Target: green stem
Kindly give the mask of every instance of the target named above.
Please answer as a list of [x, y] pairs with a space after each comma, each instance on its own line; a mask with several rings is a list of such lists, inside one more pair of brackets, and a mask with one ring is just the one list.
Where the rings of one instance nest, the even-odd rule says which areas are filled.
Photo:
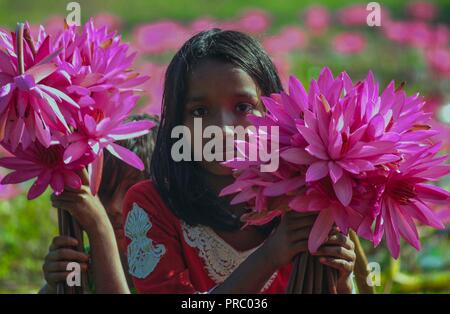
[[24, 49], [23, 45], [24, 31], [24, 23], [18, 23], [16, 29], [16, 37], [17, 55], [18, 69], [19, 75], [23, 75], [25, 71], [24, 66], [24, 53], [23, 49]]

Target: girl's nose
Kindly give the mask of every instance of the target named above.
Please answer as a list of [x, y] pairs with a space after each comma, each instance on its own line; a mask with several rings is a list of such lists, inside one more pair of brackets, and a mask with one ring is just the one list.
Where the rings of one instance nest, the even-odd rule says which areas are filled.
[[220, 124], [218, 126], [225, 130], [225, 127], [228, 126], [233, 126], [237, 124], [236, 115], [228, 110], [224, 109], [225, 110], [221, 110], [219, 119], [218, 123]]

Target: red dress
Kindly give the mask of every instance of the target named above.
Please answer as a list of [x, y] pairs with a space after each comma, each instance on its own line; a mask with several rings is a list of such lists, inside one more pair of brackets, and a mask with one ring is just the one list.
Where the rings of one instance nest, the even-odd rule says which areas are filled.
[[[126, 194], [123, 210], [125, 225], [126, 247], [130, 273], [138, 293], [205, 293], [221, 283], [257, 248], [243, 252], [237, 251], [216, 234], [211, 228], [204, 226], [191, 226], [175, 216], [164, 203], [151, 181], [147, 180], [134, 185]], [[292, 264], [288, 264], [275, 272], [262, 289], [261, 293], [284, 293], [288, 282]]]

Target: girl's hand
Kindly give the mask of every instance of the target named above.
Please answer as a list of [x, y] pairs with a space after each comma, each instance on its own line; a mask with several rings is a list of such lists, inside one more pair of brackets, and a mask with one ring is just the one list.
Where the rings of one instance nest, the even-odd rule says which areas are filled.
[[353, 241], [347, 236], [334, 229], [328, 238], [328, 240], [312, 255], [320, 257], [319, 261], [323, 264], [338, 270], [339, 272], [337, 286], [337, 293], [352, 293], [352, 282], [351, 277], [354, 267], [356, 258], [356, 254], [354, 250], [355, 247]]
[[[267, 239], [262, 248], [264, 249], [268, 260], [272, 261], [274, 268], [278, 269], [288, 263], [298, 254], [308, 250], [308, 240], [311, 229], [317, 216], [317, 213], [298, 213], [293, 211], [289, 211], [283, 216], [279, 225], [272, 235]], [[352, 282], [350, 277], [354, 267], [356, 256], [354, 249], [354, 244], [350, 238], [338, 232], [337, 228], [333, 228], [327, 241], [312, 255], [321, 257], [320, 262], [339, 271], [337, 286], [337, 293], [351, 293], [352, 289]]]
[[292, 261], [293, 257], [302, 252], [308, 251], [308, 238], [313, 224], [317, 216], [317, 213], [312, 214], [306, 213], [306, 214], [289, 211], [282, 216], [280, 223], [274, 232], [269, 237], [261, 248], [264, 250], [269, 261], [272, 261], [274, 269], [277, 269]]
[[67, 270], [67, 265], [72, 262], [76, 262], [80, 264], [80, 271], [87, 271], [89, 258], [87, 254], [72, 249], [78, 245], [78, 241], [74, 238], [63, 236], [59, 236], [54, 238], [50, 246], [49, 251], [45, 258], [45, 261], [42, 268], [47, 285], [47, 293], [56, 293], [56, 289], [57, 283], [64, 282], [69, 274]]
[[86, 177], [87, 175], [84, 170], [82, 174], [83, 182], [84, 183], [79, 190], [67, 188], [59, 195], [52, 194], [51, 199], [53, 207], [66, 210], [78, 221], [83, 229], [89, 234], [93, 232], [99, 227], [103, 226], [106, 224], [110, 224], [110, 222], [105, 209], [98, 196], [92, 195]]

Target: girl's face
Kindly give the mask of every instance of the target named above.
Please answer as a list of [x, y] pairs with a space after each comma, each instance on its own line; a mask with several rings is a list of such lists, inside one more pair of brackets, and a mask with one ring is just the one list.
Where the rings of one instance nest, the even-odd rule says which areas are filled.
[[[250, 76], [243, 70], [231, 64], [213, 60], [205, 60], [196, 66], [191, 72], [188, 82], [188, 88], [187, 101], [184, 114], [184, 125], [190, 129], [191, 136], [194, 136], [194, 118], [202, 118], [202, 128], [209, 126], [219, 126], [223, 131], [224, 142], [223, 147], [225, 151], [225, 134], [226, 126], [240, 126], [247, 127], [250, 123], [246, 120], [246, 115], [250, 113], [261, 114], [263, 111], [263, 106], [260, 100], [260, 92], [258, 87]], [[205, 170], [211, 174], [218, 175], [231, 175], [231, 169], [221, 165], [221, 161], [212, 161], [208, 162], [202, 159], [201, 165]], [[203, 139], [203, 145], [211, 139]]]

